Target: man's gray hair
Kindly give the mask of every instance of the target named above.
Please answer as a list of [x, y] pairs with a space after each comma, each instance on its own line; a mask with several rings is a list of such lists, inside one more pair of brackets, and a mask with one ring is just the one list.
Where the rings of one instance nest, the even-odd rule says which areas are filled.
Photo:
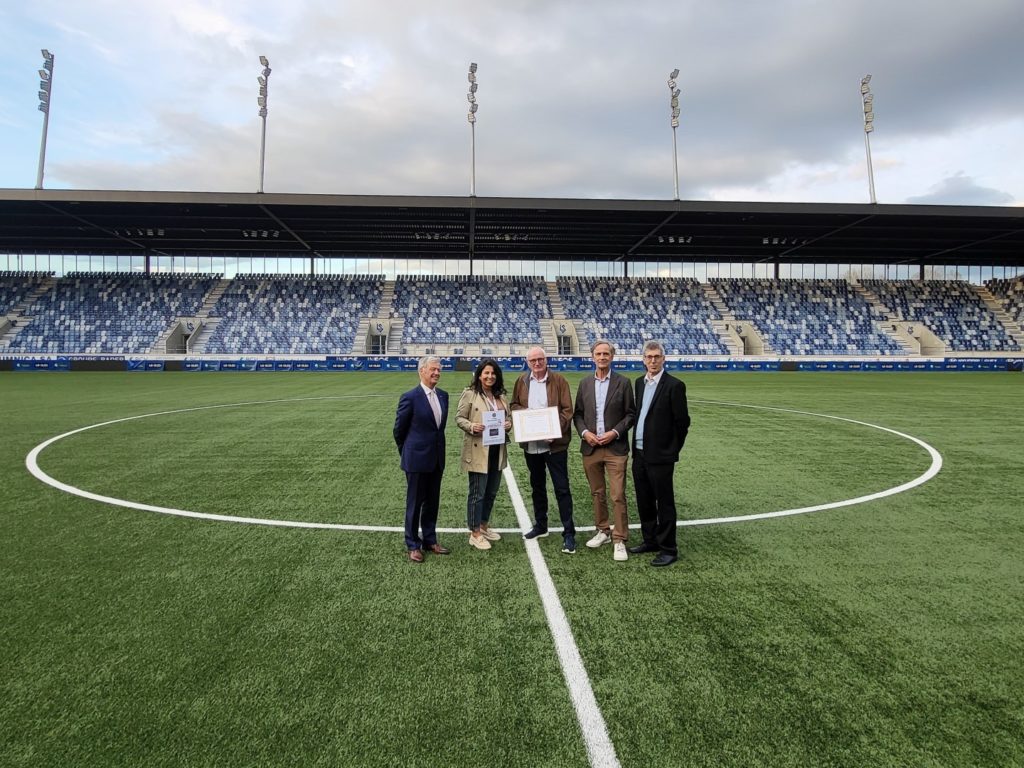
[[616, 348], [614, 344], [609, 340], [605, 339], [597, 339], [592, 343], [590, 349], [592, 355], [597, 347], [603, 345], [607, 345], [610, 349], [611, 354], [614, 356], [616, 353]]
[[662, 356], [666, 355], [665, 347], [660, 341], [654, 340], [648, 340], [643, 346], [642, 353], [646, 353], [650, 350], [657, 350]]
[[433, 355], [427, 355], [419, 359], [418, 366], [418, 371], [422, 371], [424, 369], [430, 364], [436, 362], [440, 365], [441, 361], [440, 357]]

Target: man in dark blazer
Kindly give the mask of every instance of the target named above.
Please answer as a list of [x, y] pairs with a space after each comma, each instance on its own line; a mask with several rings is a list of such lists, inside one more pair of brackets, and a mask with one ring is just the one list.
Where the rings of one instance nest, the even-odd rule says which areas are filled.
[[643, 539], [643, 543], [628, 550], [632, 553], [658, 552], [651, 565], [659, 567], [670, 565], [677, 560], [676, 529], [676, 513], [673, 482], [674, 470], [690, 426], [685, 384], [664, 371], [665, 351], [661, 342], [649, 341], [643, 347], [643, 358], [647, 373], [635, 381], [635, 397], [638, 414], [633, 439], [634, 460], [632, 472]]
[[405, 542], [410, 560], [415, 563], [423, 563], [425, 550], [441, 555], [451, 552], [437, 541], [436, 528], [442, 478], [445, 466], [445, 428], [448, 411], [448, 393], [436, 387], [442, 370], [439, 357], [428, 356], [420, 359], [418, 369], [420, 384], [402, 395], [399, 400], [393, 433], [401, 458], [401, 467], [407, 478], [407, 489], [405, 523]]
[[[631, 381], [610, 369], [616, 349], [609, 340], [599, 339], [592, 344], [591, 352], [596, 372], [580, 381], [575, 399], [574, 425], [581, 438], [582, 462], [592, 496], [596, 533], [587, 543], [588, 548], [595, 549], [613, 541], [613, 556], [616, 561], [627, 561], [628, 520], [625, 487], [629, 448], [628, 433], [635, 419], [634, 395]], [[612, 500], [613, 526], [609, 521], [608, 495]]]

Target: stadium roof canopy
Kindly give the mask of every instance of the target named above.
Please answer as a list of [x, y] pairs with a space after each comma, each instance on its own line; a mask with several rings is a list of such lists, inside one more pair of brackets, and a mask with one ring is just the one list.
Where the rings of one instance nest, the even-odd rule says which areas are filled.
[[994, 266], [1024, 266], [1024, 208], [998, 207], [459, 197], [379, 196], [238, 193], [24, 190], [0, 189], [0, 253], [50, 254], [282, 255], [325, 258], [347, 256], [586, 261], [944, 264]]

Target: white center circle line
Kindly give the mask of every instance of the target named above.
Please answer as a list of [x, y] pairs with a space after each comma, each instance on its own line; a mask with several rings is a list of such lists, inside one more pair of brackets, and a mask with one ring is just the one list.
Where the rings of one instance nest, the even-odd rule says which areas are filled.
[[780, 412], [824, 418], [871, 428], [895, 435], [915, 443], [926, 451], [932, 460], [929, 468], [919, 476], [903, 484], [874, 493], [840, 501], [779, 511], [736, 516], [681, 521], [676, 525], [685, 526], [710, 525], [750, 521], [797, 515], [857, 505], [898, 494], [919, 486], [935, 477], [943, 466], [942, 456], [935, 448], [917, 437], [882, 426], [848, 418], [778, 407], [752, 405], [722, 401], [702, 400], [694, 400], [698, 403]]
[[[397, 533], [404, 532], [404, 527], [297, 521], [206, 513], [148, 504], [93, 493], [57, 480], [39, 467], [38, 458], [44, 450], [58, 441], [92, 429], [153, 417], [216, 409], [284, 403], [388, 397], [385, 395], [350, 395], [292, 398], [210, 405], [163, 411], [111, 420], [79, 428], [50, 438], [33, 448], [26, 456], [26, 469], [38, 480], [60, 491], [109, 505], [188, 518], [256, 525], [296, 528]], [[931, 464], [925, 472], [906, 483], [874, 493], [840, 501], [791, 509], [726, 517], [678, 521], [677, 526], [690, 526], [732, 523], [804, 514], [856, 505], [898, 494], [921, 485], [934, 477], [941, 470], [943, 462], [941, 454], [927, 443], [913, 436], [885, 427], [854, 419], [785, 408], [706, 400], [693, 400], [694, 403], [772, 411], [824, 418], [876, 429], [909, 440], [924, 449], [931, 458]], [[438, 528], [441, 533], [465, 533], [464, 528]], [[495, 530], [512, 533], [520, 531], [514, 528]], [[594, 526], [582, 526], [579, 530], [592, 530]]]

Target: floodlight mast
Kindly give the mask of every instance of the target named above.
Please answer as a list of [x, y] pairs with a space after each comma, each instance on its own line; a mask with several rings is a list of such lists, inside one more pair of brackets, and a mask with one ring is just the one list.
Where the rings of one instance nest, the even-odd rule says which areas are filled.
[[42, 49], [43, 63], [43, 68], [38, 71], [40, 78], [38, 95], [39, 101], [38, 108], [44, 115], [35, 189], [43, 189], [43, 181], [51, 99], [55, 56], [46, 49]]
[[873, 131], [874, 114], [873, 109], [873, 95], [870, 90], [871, 74], [862, 77], [860, 90], [862, 98], [864, 121], [864, 133], [869, 186], [870, 201], [873, 205], [877, 203], [870, 145], [870, 135]]
[[478, 67], [477, 63], [473, 62], [469, 66], [468, 78], [469, 86], [467, 97], [469, 104], [468, 121], [471, 127], [471, 151], [470, 196], [475, 198], [475, 133], [476, 113], [478, 109], [478, 103], [475, 95], [478, 89], [476, 74]]
[[670, 112], [671, 116], [670, 123], [672, 128], [673, 142], [673, 166], [674, 188], [674, 200], [680, 200], [679, 185], [678, 162], [677, 135], [677, 129], [679, 125], [680, 109], [679, 97], [681, 92], [677, 85], [677, 79], [679, 75], [679, 69], [677, 68], [670, 73], [668, 81], [668, 87], [670, 91]]
[[263, 193], [264, 189], [266, 128], [269, 79], [271, 72], [267, 56], [260, 55], [259, 60], [263, 67], [261, 75], [257, 78], [259, 86], [259, 93], [257, 101], [260, 108], [258, 113], [261, 119], [261, 133], [258, 193]]

